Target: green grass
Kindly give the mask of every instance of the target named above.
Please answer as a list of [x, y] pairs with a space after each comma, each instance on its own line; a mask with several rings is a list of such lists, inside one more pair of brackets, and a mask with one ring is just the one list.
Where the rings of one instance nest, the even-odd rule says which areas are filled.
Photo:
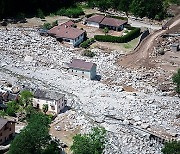
[[132, 48], [132, 45], [128, 43], [127, 43], [123, 45], [125, 49], [126, 48], [127, 49]]

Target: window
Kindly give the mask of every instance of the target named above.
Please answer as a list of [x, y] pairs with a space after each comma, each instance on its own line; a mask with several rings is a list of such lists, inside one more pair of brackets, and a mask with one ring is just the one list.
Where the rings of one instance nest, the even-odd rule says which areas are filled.
[[73, 70], [72, 71], [73, 73]]
[[0, 139], [0, 142], [2, 142], [2, 139]]
[[11, 127], [10, 126], [9, 131], [11, 131]]
[[81, 73], [84, 74], [84, 72]]
[[0, 133], [0, 136], [2, 136], [2, 133]]

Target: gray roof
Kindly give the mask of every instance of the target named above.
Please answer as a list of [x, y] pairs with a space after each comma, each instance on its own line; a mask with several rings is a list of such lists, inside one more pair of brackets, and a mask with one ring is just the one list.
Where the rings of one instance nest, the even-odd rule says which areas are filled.
[[0, 131], [8, 121], [7, 119], [0, 118]]
[[47, 91], [39, 89], [36, 89], [34, 93], [34, 97], [39, 99], [48, 100], [58, 100], [65, 96], [65, 95], [58, 92], [51, 91]]
[[90, 71], [94, 65], [97, 65], [95, 63], [89, 62], [84, 61], [86, 60], [77, 59], [73, 59], [71, 63], [69, 65], [70, 69], [71, 68], [77, 69]]

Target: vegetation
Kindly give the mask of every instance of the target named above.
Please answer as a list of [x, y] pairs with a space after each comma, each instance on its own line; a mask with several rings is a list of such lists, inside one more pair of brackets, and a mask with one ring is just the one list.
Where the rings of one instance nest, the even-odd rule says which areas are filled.
[[48, 117], [42, 113], [34, 111], [28, 120], [28, 124], [12, 142], [11, 146], [10, 144], [9, 154], [46, 154], [49, 152], [53, 154], [59, 154], [60, 149], [58, 147], [57, 143], [52, 141], [51, 140], [49, 133], [49, 127], [50, 121]]
[[[15, 16], [19, 13], [23, 13], [27, 16], [34, 16], [38, 14], [38, 11], [40, 14], [39, 15], [42, 17], [44, 17], [40, 15], [48, 15], [55, 12], [61, 8], [68, 8], [74, 6], [77, 1], [78, 3], [78, 0], [35, 0], [31, 1], [15, 0], [17, 1], [11, 0], [0, 0], [0, 18], [13, 17], [17, 17]], [[40, 13], [42, 13], [43, 11], [43, 14]]]
[[48, 104], [43, 104], [43, 108], [42, 109], [45, 114], [47, 113], [48, 109]]
[[95, 40], [96, 39], [93, 38], [89, 39], [85, 41], [80, 44], [80, 47], [85, 48], [85, 49], [89, 47]]
[[67, 8], [63, 8], [59, 9], [56, 13], [57, 15], [66, 16], [74, 18], [81, 16], [79, 15], [84, 15], [83, 9], [81, 7], [75, 6], [73, 7]]
[[109, 31], [108, 27], [105, 27], [103, 30], [103, 31], [105, 34], [106, 35]]
[[[133, 13], [135, 16], [140, 17], [145, 17], [145, 16], [149, 18], [155, 19], [155, 17], [159, 19], [162, 19], [166, 17], [166, 14], [168, 6], [167, 0], [147, 0], [149, 1], [141, 0], [104, 0], [88, 0], [88, 5], [91, 7], [97, 7], [102, 11], [104, 11], [110, 8], [112, 8], [116, 10], [125, 12], [128, 17], [128, 13]], [[174, 0], [177, 1], [179, 0]]]
[[106, 42], [119, 43], [125, 43], [130, 41], [134, 39], [140, 35], [140, 28], [131, 28], [134, 29], [130, 31], [130, 32], [123, 36], [117, 37], [119, 36], [104, 35], [95, 35], [94, 38], [98, 41]]
[[37, 12], [37, 17], [42, 19], [46, 19], [45, 18], [43, 11], [40, 9], [38, 9]]
[[174, 74], [172, 78], [173, 81], [176, 85], [176, 91], [179, 95], [180, 93], [180, 69], [178, 69], [177, 73]]
[[18, 111], [19, 107], [20, 109], [18, 102], [16, 101], [10, 101], [10, 103], [9, 101], [7, 105], [6, 114], [8, 114], [10, 116], [15, 116]]
[[171, 141], [173, 142], [165, 143], [165, 144], [164, 148], [162, 150], [163, 154], [179, 154], [180, 152], [180, 141]]
[[92, 57], [96, 56], [95, 55], [95, 53], [89, 50], [85, 50], [83, 53], [83, 56]]
[[106, 132], [104, 128], [97, 128], [97, 127], [93, 129], [91, 133], [82, 135], [83, 134], [79, 134], [73, 137], [73, 145], [71, 147], [72, 152], [73, 150], [73, 154], [102, 154], [105, 147], [106, 139], [105, 140]]

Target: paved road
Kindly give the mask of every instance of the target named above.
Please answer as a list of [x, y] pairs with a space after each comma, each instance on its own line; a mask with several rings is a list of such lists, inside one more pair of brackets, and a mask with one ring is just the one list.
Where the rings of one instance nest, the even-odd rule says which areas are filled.
[[143, 21], [135, 20], [131, 19], [128, 19], [128, 23], [132, 26], [134, 27], [138, 27], [142, 28], [143, 27], [148, 28], [154, 30], [158, 30], [162, 28], [162, 26], [160, 25], [156, 25], [152, 23], [153, 24], [148, 23], [146, 23]]

